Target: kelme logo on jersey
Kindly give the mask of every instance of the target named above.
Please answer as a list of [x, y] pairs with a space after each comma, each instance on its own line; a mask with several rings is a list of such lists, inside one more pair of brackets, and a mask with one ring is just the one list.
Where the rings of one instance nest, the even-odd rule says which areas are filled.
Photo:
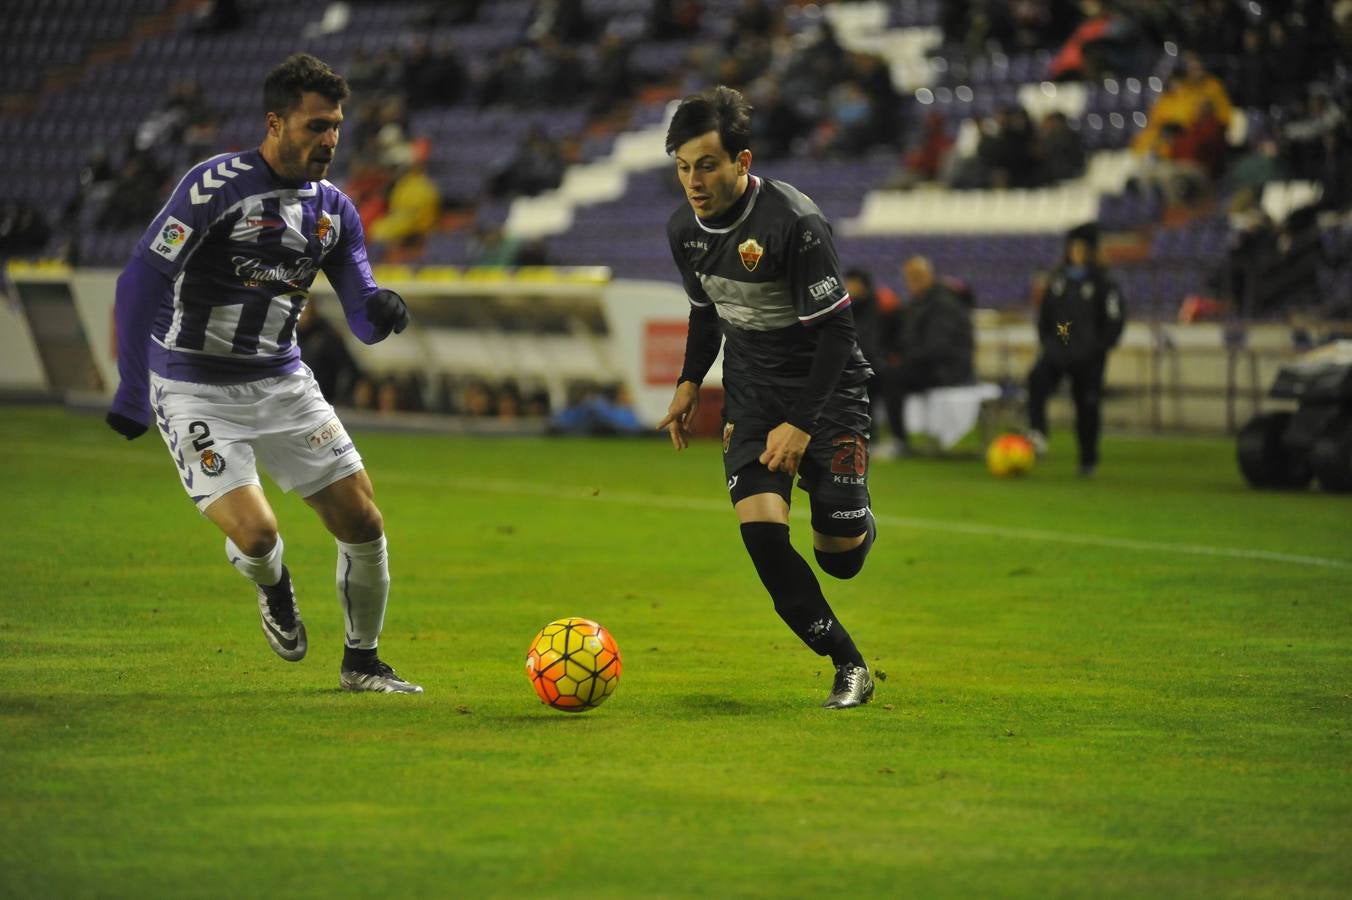
[[750, 238], [738, 245], [738, 251], [744, 267], [749, 271], [755, 270], [765, 251], [755, 238]]
[[337, 232], [329, 215], [322, 211], [316, 222], [316, 237], [324, 251], [329, 251], [336, 242]]
[[211, 449], [203, 450], [200, 460], [200, 466], [203, 473], [211, 477], [215, 477], [221, 474], [226, 468], [226, 462], [223, 456]]
[[151, 247], [152, 251], [171, 261], [175, 259], [193, 232], [192, 228], [185, 223], [172, 216], [168, 216], [156, 240]]

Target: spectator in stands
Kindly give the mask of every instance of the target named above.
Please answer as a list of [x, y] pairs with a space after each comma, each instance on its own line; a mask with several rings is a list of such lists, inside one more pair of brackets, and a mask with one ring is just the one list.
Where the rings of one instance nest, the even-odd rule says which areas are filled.
[[653, 0], [648, 17], [647, 31], [651, 38], [658, 41], [668, 41], [692, 37], [698, 33], [700, 28], [701, 6], [698, 0]]
[[882, 373], [890, 355], [894, 365], [897, 318], [899, 301], [889, 288], [877, 288], [871, 273], [861, 268], [853, 267], [845, 271], [844, 275], [854, 317], [857, 343], [874, 373], [868, 383], [871, 417], [874, 423], [881, 421], [880, 413], [886, 409]]
[[461, 397], [460, 409], [464, 415], [477, 418], [487, 417], [496, 415], [496, 394], [487, 383], [480, 379], [474, 379], [465, 386]]
[[1286, 145], [1286, 157], [1294, 176], [1303, 180], [1328, 181], [1335, 171], [1349, 160], [1338, 158], [1346, 153], [1349, 120], [1340, 105], [1332, 100], [1332, 91], [1328, 85], [1317, 83], [1309, 86], [1307, 99], [1294, 107], [1294, 115], [1282, 127], [1281, 133]]
[[451, 106], [463, 98], [468, 79], [468, 71], [450, 46], [440, 43], [434, 47], [426, 38], [421, 36], [416, 38], [404, 61], [402, 74], [403, 88], [409, 110], [416, 110], [439, 106]]
[[1101, 78], [1110, 75], [1127, 75], [1140, 72], [1146, 65], [1144, 36], [1133, 20], [1121, 9], [1097, 0], [1081, 0], [1080, 7], [1083, 19], [1054, 57], [1049, 67], [1049, 75], [1054, 80]]
[[194, 31], [204, 34], [219, 34], [238, 28], [243, 21], [243, 16], [237, 0], [207, 0], [199, 4], [196, 13], [196, 20], [193, 26]]
[[1083, 175], [1086, 167], [1086, 153], [1079, 133], [1071, 129], [1065, 114], [1059, 111], [1053, 111], [1044, 117], [1039, 127], [1036, 144], [1036, 153], [1039, 165], [1039, 183], [1044, 184], [1054, 184]]
[[782, 22], [782, 13], [765, 0], [742, 0], [741, 6], [733, 16], [733, 31], [740, 35], [768, 35], [777, 30]]
[[551, 434], [607, 436], [647, 434], [647, 430], [632, 407], [632, 399], [624, 384], [609, 385], [583, 385], [574, 388], [574, 400], [554, 417], [549, 429]]
[[166, 178], [166, 172], [149, 153], [133, 150], [124, 160], [118, 171], [117, 178], [97, 221], [98, 228], [118, 229], [140, 224], [155, 214], [162, 202], [161, 191]]
[[1098, 463], [1103, 380], [1107, 354], [1120, 341], [1125, 321], [1125, 309], [1118, 285], [1099, 261], [1097, 226], [1087, 223], [1068, 232], [1064, 261], [1051, 275], [1040, 305], [1037, 325], [1041, 351], [1028, 379], [1029, 437], [1040, 454], [1048, 449], [1046, 403], [1064, 376], [1069, 376], [1073, 398], [1081, 477], [1093, 475]]
[[898, 144], [900, 135], [900, 98], [892, 82], [890, 70], [884, 59], [874, 53], [852, 52], [848, 55], [850, 80], [857, 84], [868, 99], [870, 121], [866, 147]]
[[481, 267], [508, 267], [518, 265], [522, 246], [518, 238], [508, 235], [502, 225], [491, 225], [481, 222], [476, 227], [468, 248], [469, 265]]
[[607, 31], [597, 46], [594, 74], [590, 80], [595, 86], [590, 104], [590, 110], [593, 116], [606, 116], [614, 113], [617, 106], [630, 100], [636, 87], [631, 65], [633, 47], [630, 41], [615, 31]]
[[1219, 178], [1225, 165], [1228, 149], [1225, 126], [1216, 115], [1214, 108], [1209, 101], [1204, 101], [1200, 106], [1197, 119], [1190, 125], [1182, 129], [1172, 143], [1171, 155], [1174, 160], [1191, 164], [1209, 182]]
[[808, 129], [808, 125], [799, 115], [794, 105], [787, 101], [776, 78], [764, 76], [753, 83], [747, 93], [757, 114], [753, 122], [753, 141], [758, 150], [758, 156], [767, 159], [774, 159], [790, 156]]
[[1255, 108], [1266, 109], [1271, 104], [1274, 94], [1272, 84], [1272, 64], [1267, 56], [1263, 31], [1259, 27], [1251, 25], [1243, 30], [1241, 51], [1229, 58], [1230, 73], [1227, 79], [1233, 90], [1235, 104], [1242, 108]]
[[575, 103], [591, 89], [582, 60], [574, 45], [559, 40], [549, 33], [528, 42], [505, 47], [489, 64], [486, 73], [478, 87], [477, 100], [480, 106], [503, 105], [527, 108]]
[[153, 152], [168, 147], [183, 145], [195, 160], [206, 154], [205, 150], [214, 143], [218, 127], [215, 116], [208, 107], [200, 83], [191, 79], [175, 83], [166, 98], [138, 126], [135, 138], [135, 148], [142, 152]]
[[1143, 160], [1138, 171], [1139, 181], [1154, 188], [1168, 207], [1195, 201], [1204, 195], [1220, 176], [1227, 152], [1225, 129], [1216, 117], [1209, 101], [1202, 101], [1196, 120], [1186, 126], [1170, 123], [1164, 127], [1155, 153]]
[[1308, 52], [1307, 39], [1303, 28], [1290, 29], [1281, 17], [1271, 17], [1267, 23], [1266, 46], [1263, 56], [1268, 65], [1269, 85], [1273, 102], [1282, 105], [1299, 102], [1303, 99], [1307, 85], [1319, 66]]
[[783, 74], [783, 92], [786, 97], [802, 99], [804, 110], [810, 110], [813, 119], [818, 120], [825, 116], [824, 99], [830, 95], [831, 90], [848, 76], [845, 50], [840, 44], [828, 20], [823, 20], [810, 42], [802, 45], [795, 44], [795, 54]]
[[[399, 52], [393, 48], [372, 52], [359, 47], [354, 54], [354, 61], [352, 66], [353, 76], [349, 81], [354, 91], [361, 90], [359, 96], [369, 99], [379, 99], [402, 90], [404, 77], [403, 62]], [[369, 105], [364, 100], [362, 106]]]
[[917, 255], [906, 260], [901, 269], [911, 299], [901, 307], [896, 344], [896, 362], [883, 367], [882, 380], [890, 430], [896, 439], [895, 444], [883, 451], [884, 455], [903, 456], [911, 452], [904, 416], [906, 396], [934, 388], [971, 383], [974, 372], [974, 336], [970, 310], [962, 299], [937, 278], [929, 258]]
[[1257, 138], [1248, 152], [1237, 160], [1228, 173], [1225, 183], [1225, 193], [1230, 194], [1246, 191], [1253, 197], [1260, 196], [1264, 185], [1269, 182], [1285, 180], [1287, 176], [1285, 164], [1280, 155], [1278, 144], [1271, 136], [1263, 135]]
[[489, 193], [495, 197], [532, 196], [560, 186], [566, 165], [560, 145], [539, 125], [532, 125], [519, 146], [515, 154], [507, 164], [489, 179]]
[[391, 186], [387, 210], [384, 215], [372, 224], [370, 234], [372, 240], [381, 244], [405, 247], [420, 243], [438, 224], [441, 200], [438, 187], [426, 173], [428, 146], [426, 139], [419, 139], [410, 150], [409, 164], [401, 170]]
[[24, 201], [2, 200], [0, 204], [0, 262], [8, 257], [38, 254], [47, 243], [51, 234], [51, 229], [39, 209]]
[[594, 34], [595, 27], [586, 14], [582, 0], [535, 0], [527, 21], [525, 36], [529, 41], [537, 41], [548, 36], [565, 45], [576, 45], [588, 42]]
[[1013, 105], [1001, 111], [997, 116], [994, 129], [984, 134], [978, 145], [977, 156], [984, 168], [986, 186], [998, 189], [1031, 187], [1037, 179], [1039, 170], [1033, 130], [1029, 116], [1021, 105]]
[[1227, 128], [1233, 115], [1233, 106], [1224, 86], [1218, 78], [1208, 73], [1197, 54], [1188, 53], [1183, 56], [1183, 71], [1171, 77], [1168, 88], [1156, 101], [1148, 115], [1146, 126], [1133, 138], [1132, 149], [1140, 157], [1170, 158], [1173, 135], [1192, 126], [1201, 116], [1205, 105], [1209, 103], [1213, 115], [1222, 128]]
[[340, 331], [318, 312], [319, 297], [312, 295], [304, 307], [295, 328], [303, 362], [312, 372], [324, 398], [332, 405], [345, 406], [352, 404], [354, 388], [362, 377], [362, 372], [350, 352]]
[[934, 110], [926, 116], [924, 127], [903, 157], [901, 170], [889, 180], [887, 187], [891, 189], [906, 190], [921, 182], [933, 181], [939, 178], [953, 144], [953, 139], [947, 132], [943, 115]]
[[428, 3], [410, 21], [416, 26], [429, 30], [439, 27], [468, 23], [476, 20], [483, 0], [434, 0]]
[[859, 156], [875, 142], [873, 114], [868, 97], [856, 82], [848, 80], [838, 84], [830, 91], [827, 107], [827, 114], [819, 121], [811, 141], [813, 156]]

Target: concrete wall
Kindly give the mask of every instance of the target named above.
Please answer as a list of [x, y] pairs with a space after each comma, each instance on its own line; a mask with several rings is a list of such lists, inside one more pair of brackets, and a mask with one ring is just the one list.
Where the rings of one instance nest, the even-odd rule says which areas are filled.
[[[381, 283], [405, 294], [415, 312], [415, 326], [398, 340], [371, 348], [353, 343], [364, 365], [375, 370], [423, 367], [428, 370], [488, 374], [486, 367], [499, 367], [504, 375], [519, 371], [627, 380], [642, 418], [655, 421], [664, 414], [674, 386], [671, 356], [681, 348], [688, 304], [678, 284], [577, 278], [562, 272], [556, 276], [477, 278], [465, 273], [439, 281], [403, 274], [403, 278], [382, 274]], [[1219, 324], [1129, 323], [1120, 347], [1110, 356], [1104, 414], [1106, 428], [1211, 433], [1233, 431], [1260, 409], [1283, 405], [1265, 397], [1280, 365], [1296, 357], [1288, 325], [1249, 326], [1242, 349], [1228, 350]], [[586, 319], [588, 309], [605, 318], [608, 335], [597, 335], [581, 328], [569, 336], [473, 332], [437, 325], [434, 310], [486, 303], [513, 304], [561, 304]], [[97, 368], [109, 393], [117, 383], [112, 334], [112, 309], [116, 271], [11, 271], [11, 278], [67, 279]], [[977, 314], [977, 368], [980, 379], [1022, 385], [1036, 357], [1037, 343], [1032, 318], [982, 311]], [[0, 391], [34, 391], [48, 388], [42, 365], [19, 304], [0, 302]], [[1049, 408], [1054, 426], [1069, 424], [1073, 414], [1065, 386]], [[1002, 412], [1009, 427], [1022, 425], [1022, 410], [1009, 404]], [[333, 300], [321, 308], [325, 315], [340, 318]], [[321, 298], [328, 292], [321, 278], [314, 293]], [[716, 366], [710, 382], [716, 384], [720, 369]]]

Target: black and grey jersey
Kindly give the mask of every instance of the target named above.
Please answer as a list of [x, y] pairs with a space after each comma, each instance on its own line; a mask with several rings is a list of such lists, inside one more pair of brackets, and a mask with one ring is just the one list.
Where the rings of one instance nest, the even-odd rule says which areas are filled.
[[[828, 222], [813, 201], [786, 182], [751, 176], [746, 203], [734, 220], [719, 227], [700, 220], [686, 203], [668, 221], [668, 238], [690, 302], [697, 306], [715, 305], [724, 339], [723, 380], [729, 414], [782, 419], [806, 381], [818, 346], [814, 326], [850, 304]], [[820, 418], [858, 432], [867, 429], [867, 402], [860, 406], [871, 370], [856, 345]]]

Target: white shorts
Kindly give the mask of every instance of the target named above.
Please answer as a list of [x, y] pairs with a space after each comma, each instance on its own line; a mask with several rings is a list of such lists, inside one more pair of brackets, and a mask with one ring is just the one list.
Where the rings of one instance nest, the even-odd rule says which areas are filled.
[[258, 469], [260, 465], [282, 490], [306, 497], [363, 468], [363, 462], [331, 405], [325, 400], [309, 368], [304, 366], [295, 373], [242, 384], [216, 385], [177, 381], [150, 373], [150, 397], [155, 426], [159, 428], [187, 494], [202, 512], [224, 493], [246, 484], [260, 484]]

